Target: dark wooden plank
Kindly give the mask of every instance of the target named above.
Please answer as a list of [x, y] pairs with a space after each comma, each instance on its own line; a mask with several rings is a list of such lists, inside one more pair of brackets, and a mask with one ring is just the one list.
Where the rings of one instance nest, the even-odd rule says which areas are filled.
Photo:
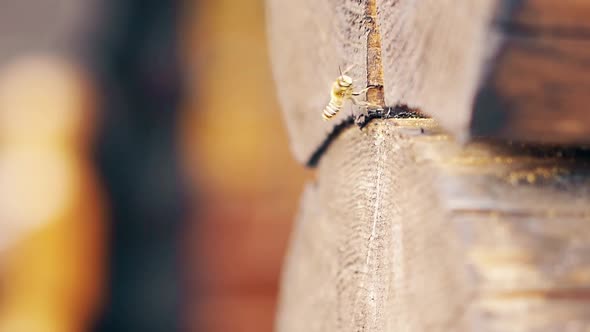
[[495, 68], [490, 74], [476, 101], [472, 123], [472, 134], [539, 142], [562, 143], [588, 143], [590, 139], [590, 112], [588, 112], [590, 84], [590, 77], [587, 73], [590, 69], [590, 40], [567, 40], [543, 38], [507, 38], [505, 46], [497, 58]]
[[550, 1], [546, 0], [514, 1], [485, 1], [461, 4], [431, 1], [407, 2], [381, 0], [379, 21], [383, 32], [383, 63], [385, 75], [385, 96], [387, 105], [402, 104], [418, 108], [437, 119], [447, 129], [462, 139], [483, 135], [495, 138], [570, 144], [590, 142], [590, 113], [585, 111], [590, 98], [587, 93], [589, 84], [590, 56], [588, 45], [590, 41], [590, 3], [583, 1]]
[[[374, 121], [366, 129], [339, 127], [339, 135], [330, 135], [330, 145], [317, 145], [330, 131], [318, 132], [314, 118], [291, 118], [289, 114], [306, 99], [300, 92], [309, 86], [279, 86], [279, 95], [285, 106], [298, 160], [308, 160], [308, 152], [323, 146], [323, 154], [319, 157], [317, 181], [307, 187], [283, 277], [278, 322], [278, 331], [529, 331], [584, 330], [589, 328], [590, 274], [590, 158], [587, 151], [557, 149], [475, 140], [467, 146], [458, 145], [452, 136], [462, 139], [482, 135], [497, 139], [571, 143], [588, 141], [586, 116], [588, 54], [585, 33], [585, 4], [573, 1], [488, 1], [456, 2], [448, 0], [397, 1], [376, 0], [376, 24], [365, 24], [372, 34], [381, 36], [381, 53], [369, 39], [366, 51], [369, 81], [382, 71], [385, 105], [408, 105], [433, 116], [443, 129], [438, 128], [431, 119]], [[291, 61], [314, 63], [325, 47], [316, 43], [316, 53], [308, 52], [307, 58], [289, 57]], [[275, 72], [286, 53], [274, 52]], [[367, 16], [371, 17], [371, 1], [364, 1]], [[321, 94], [312, 84], [309, 93]], [[280, 92], [289, 89], [288, 99]]]

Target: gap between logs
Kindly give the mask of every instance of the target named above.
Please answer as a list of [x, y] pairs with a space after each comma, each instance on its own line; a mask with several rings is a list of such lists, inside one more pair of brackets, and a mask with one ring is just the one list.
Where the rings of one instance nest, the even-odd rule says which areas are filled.
[[382, 56], [381, 37], [379, 27], [377, 20], [377, 7], [376, 0], [367, 0], [365, 15], [365, 20], [366, 28], [368, 33], [367, 38], [367, 86], [371, 88], [367, 91], [367, 101], [373, 104], [379, 105], [383, 107], [385, 106], [383, 87], [384, 83], [382, 61]]

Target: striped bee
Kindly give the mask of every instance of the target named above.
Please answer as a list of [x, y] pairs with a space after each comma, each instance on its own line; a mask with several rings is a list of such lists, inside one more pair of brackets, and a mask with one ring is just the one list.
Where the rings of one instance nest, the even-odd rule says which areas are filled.
[[358, 105], [364, 107], [372, 106], [372, 104], [358, 99], [358, 96], [366, 92], [370, 88], [366, 88], [357, 92], [353, 92], [353, 79], [345, 74], [354, 66], [349, 66], [344, 72], [340, 71], [340, 75], [334, 83], [333, 83], [331, 91], [331, 98], [328, 104], [323, 111], [322, 115], [324, 120], [329, 120], [337, 114], [342, 108], [346, 100], [350, 99], [354, 105]]

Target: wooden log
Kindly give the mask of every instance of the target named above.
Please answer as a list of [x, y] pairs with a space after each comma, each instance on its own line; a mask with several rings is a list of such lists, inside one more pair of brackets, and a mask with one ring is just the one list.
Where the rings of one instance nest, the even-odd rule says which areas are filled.
[[306, 331], [582, 331], [590, 327], [590, 179], [588, 151], [480, 142], [462, 147], [445, 134], [429, 119], [374, 120], [363, 130], [353, 127], [343, 131], [326, 152], [318, 166], [317, 181], [307, 186], [291, 244], [283, 278], [277, 326], [279, 332]]
[[[338, 65], [358, 64], [352, 75], [359, 87], [370, 86], [368, 98], [388, 106], [405, 105], [422, 111], [438, 120], [444, 128], [463, 140], [476, 136], [557, 143], [590, 143], [590, 116], [586, 109], [588, 98], [584, 92], [590, 87], [589, 63], [590, 23], [590, 3], [578, 0], [557, 1], [543, 0], [493, 0], [471, 1], [430, 0], [412, 1], [385, 0], [302, 2], [283, 0], [268, 0], [269, 35], [272, 59], [278, 94], [287, 122], [295, 155], [299, 161], [306, 162], [333, 128], [345, 118], [349, 111], [327, 124], [320, 121], [319, 115], [329, 99], [329, 89]], [[352, 107], [352, 113], [357, 114], [362, 111]]]
[[[277, 325], [279, 332], [303, 331], [581, 331], [589, 328], [590, 272], [590, 190], [589, 154], [587, 150], [508, 144], [509, 139], [570, 144], [588, 142], [590, 117], [583, 111], [590, 80], [585, 75], [590, 58], [586, 48], [589, 5], [582, 1], [492, 0], [455, 2], [448, 0], [397, 1], [383, 0], [339, 3], [269, 0], [269, 31], [274, 74], [296, 158], [305, 164], [318, 166], [317, 182], [308, 184], [284, 272]], [[328, 127], [319, 119], [332, 78], [326, 72], [332, 59], [363, 60], [358, 51], [365, 52], [365, 69], [352, 73], [358, 84], [371, 86], [367, 98], [379, 104], [382, 91], [384, 106], [410, 106], [436, 119], [378, 120], [361, 130], [351, 125], [359, 109], [340, 115]], [[350, 39], [319, 38], [324, 30]], [[346, 47], [359, 39], [367, 41], [352, 50]], [[366, 9], [337, 11], [357, 4]], [[469, 138], [473, 141], [465, 147], [456, 142]], [[356, 27], [363, 32], [350, 34]]]
[[268, 29], [272, 67], [280, 104], [285, 116], [293, 151], [297, 159], [303, 163], [307, 162], [316, 148], [320, 146], [335, 124], [351, 113], [351, 108], [346, 107], [331, 123], [322, 121], [321, 113], [329, 101], [331, 85], [339, 75], [339, 69], [354, 65], [349, 74], [356, 80], [355, 84], [363, 88], [366, 84], [367, 38], [366, 34], [367, 20], [364, 20], [366, 8], [365, 3], [351, 0], [338, 0], [320, 1], [310, 0], [294, 1], [272, 0], [267, 2]]
[[381, 2], [379, 22], [382, 27], [386, 104], [399, 103], [422, 109], [426, 113], [436, 118], [446, 128], [461, 138], [479, 136], [530, 141], [560, 143], [590, 143], [590, 116], [586, 115], [587, 98], [584, 93], [590, 86], [588, 71], [590, 62], [588, 24], [590, 20], [590, 4], [583, 1], [482, 1], [460, 4], [442, 1], [401, 2], [386, 0]]

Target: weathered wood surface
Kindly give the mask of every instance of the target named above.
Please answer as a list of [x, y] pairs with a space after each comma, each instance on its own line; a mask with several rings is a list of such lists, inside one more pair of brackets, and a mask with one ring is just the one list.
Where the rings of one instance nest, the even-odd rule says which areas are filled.
[[267, 2], [268, 31], [273, 72], [280, 104], [284, 112], [294, 154], [300, 162], [306, 162], [316, 148], [320, 145], [336, 123], [340, 122], [345, 115], [350, 115], [352, 107], [347, 107], [331, 122], [322, 121], [321, 113], [329, 100], [331, 85], [339, 75], [339, 68], [355, 65], [349, 74], [356, 80], [355, 84], [363, 88], [367, 81], [366, 65], [367, 53], [367, 38], [366, 31], [368, 24], [364, 19], [366, 7], [364, 2], [352, 0], [332, 0], [324, 1], [308, 0], [294, 1], [272, 0]]
[[[584, 110], [590, 97], [589, 48], [590, 2], [538, 0], [509, 1], [387, 0], [304, 2], [268, 0], [269, 32], [274, 73], [295, 156], [302, 164], [319, 159], [317, 179], [306, 190], [283, 277], [277, 331], [585, 331], [590, 329], [590, 152], [504, 144], [501, 139], [567, 143], [590, 142], [590, 114]], [[436, 120], [377, 120], [361, 131], [353, 126], [334, 136], [351, 113], [342, 114], [326, 125], [320, 118], [336, 68], [353, 63], [358, 66], [352, 75], [359, 83], [372, 85], [367, 99], [387, 106], [406, 105], [433, 116]], [[484, 142], [477, 138], [465, 147], [455, 142], [478, 135], [496, 139]]]
[[376, 120], [363, 130], [353, 127], [345, 130], [326, 151], [318, 166], [317, 180], [307, 186], [284, 272], [277, 326], [279, 332], [310, 331], [587, 331], [590, 324], [590, 154], [583, 150], [576, 151], [494, 143], [474, 142], [463, 148], [443, 133], [428, 119]]
[[495, 0], [466, 1], [461, 4], [451, 0], [400, 1], [390, 0], [380, 0], [378, 21], [381, 26], [383, 45], [383, 60], [385, 100], [388, 105], [402, 104], [417, 108], [434, 117], [447, 129], [463, 137], [467, 135], [471, 108], [485, 64], [488, 53], [494, 53], [497, 46], [497, 37], [490, 33], [490, 23], [494, 17], [498, 4]]
[[335, 79], [338, 65], [357, 64], [352, 74], [361, 87], [368, 82], [378, 87], [369, 91], [369, 98], [379, 102], [378, 91], [382, 86], [386, 106], [405, 105], [419, 109], [437, 119], [445, 129], [462, 139], [478, 136], [487, 136], [496, 138], [567, 143], [590, 143], [590, 113], [586, 111], [590, 96], [584, 93], [590, 89], [590, 2], [579, 0], [554, 1], [548, 0], [484, 0], [478, 1], [422, 0], [304, 1], [268, 0], [268, 24], [274, 73], [279, 97], [287, 122], [295, 155], [299, 161], [306, 162], [328, 134], [350, 111], [327, 124], [319, 120], [322, 109], [328, 101], [330, 83]]

